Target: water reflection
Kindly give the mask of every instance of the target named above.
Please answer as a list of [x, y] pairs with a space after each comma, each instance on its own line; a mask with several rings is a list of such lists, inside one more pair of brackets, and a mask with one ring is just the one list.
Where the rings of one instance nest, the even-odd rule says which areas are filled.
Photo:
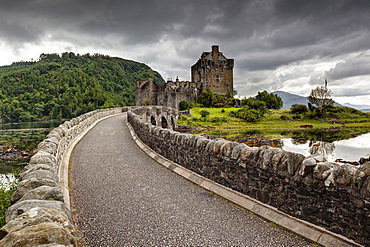
[[0, 130], [9, 130], [28, 129], [50, 129], [58, 127], [59, 125], [63, 123], [63, 121], [39, 121], [35, 122], [25, 122], [5, 123], [0, 123]]
[[370, 132], [351, 139], [336, 141], [332, 142], [316, 141], [309, 141], [302, 139], [281, 139], [282, 145], [282, 149], [293, 152], [300, 153], [306, 156], [313, 154], [321, 154], [327, 157], [327, 161], [334, 161], [338, 159], [342, 159], [346, 161], [358, 161], [361, 157], [368, 158], [370, 155]]

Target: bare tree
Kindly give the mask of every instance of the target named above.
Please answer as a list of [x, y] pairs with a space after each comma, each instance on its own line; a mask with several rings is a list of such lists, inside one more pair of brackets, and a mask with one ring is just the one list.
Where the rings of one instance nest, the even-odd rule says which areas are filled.
[[331, 106], [334, 104], [334, 100], [331, 98], [332, 92], [332, 91], [325, 86], [318, 86], [317, 88], [312, 90], [308, 98], [308, 101], [312, 104], [316, 105], [319, 108], [321, 115], [325, 107]]

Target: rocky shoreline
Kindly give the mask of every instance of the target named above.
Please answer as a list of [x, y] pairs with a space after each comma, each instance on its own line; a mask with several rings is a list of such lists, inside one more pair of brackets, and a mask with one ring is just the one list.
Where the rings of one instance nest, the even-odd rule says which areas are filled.
[[19, 160], [24, 159], [30, 158], [31, 156], [35, 154], [36, 150], [26, 150], [22, 151], [15, 148], [14, 146], [10, 145], [6, 145], [4, 146], [0, 146], [0, 160], [11, 161]]

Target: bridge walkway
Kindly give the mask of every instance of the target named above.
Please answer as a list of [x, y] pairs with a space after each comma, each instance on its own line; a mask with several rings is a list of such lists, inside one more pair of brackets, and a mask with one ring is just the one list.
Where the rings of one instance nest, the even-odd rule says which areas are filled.
[[126, 115], [119, 115], [102, 121], [95, 126], [80, 142], [75, 148], [72, 155], [70, 165], [71, 208], [74, 220], [81, 237], [81, 241], [84, 246], [313, 246], [309, 242], [267, 222], [237, 206], [197, 186], [158, 164], [138, 147], [132, 138], [125, 123]]

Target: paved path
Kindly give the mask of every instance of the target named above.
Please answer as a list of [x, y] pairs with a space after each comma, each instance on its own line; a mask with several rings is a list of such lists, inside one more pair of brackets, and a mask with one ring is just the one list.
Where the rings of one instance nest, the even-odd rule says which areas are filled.
[[305, 240], [289, 233], [271, 224], [233, 204], [199, 187], [161, 166], [138, 148], [133, 140], [125, 123], [126, 115], [120, 115], [102, 121], [87, 134], [75, 148], [72, 155], [70, 177], [73, 216], [85, 246], [314, 246]]

